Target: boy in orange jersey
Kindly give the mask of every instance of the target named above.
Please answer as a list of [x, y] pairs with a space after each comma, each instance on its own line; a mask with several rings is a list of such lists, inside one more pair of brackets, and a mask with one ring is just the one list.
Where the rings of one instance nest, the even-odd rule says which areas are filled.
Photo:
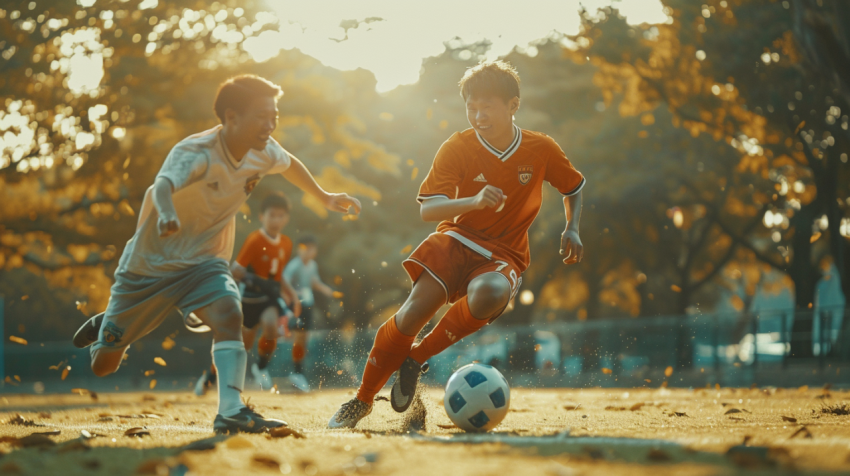
[[[586, 180], [572, 165], [556, 142], [545, 134], [521, 129], [512, 122], [520, 103], [520, 79], [513, 67], [501, 61], [483, 63], [467, 70], [460, 82], [460, 91], [466, 105], [467, 117], [472, 128], [452, 135], [441, 147], [418, 195], [422, 220], [440, 222], [435, 233], [429, 235], [403, 264], [413, 283], [412, 291], [400, 310], [378, 330], [357, 395], [339, 409], [329, 422], [329, 428], [352, 428], [371, 411], [374, 397], [397, 369], [398, 374], [391, 391], [391, 406], [398, 412], [404, 412], [413, 401], [421, 372], [427, 369], [427, 360], [501, 316], [520, 286], [522, 273], [530, 261], [527, 232], [541, 206], [543, 181], [548, 182], [562, 194], [567, 224], [561, 238], [560, 250], [565, 264], [581, 262], [583, 249], [579, 235], [581, 192]], [[416, 345], [413, 340], [443, 304], [454, 303], [433, 330]]]
[[[236, 259], [231, 266], [232, 275], [240, 283], [242, 312], [244, 317], [242, 333], [245, 348], [248, 352], [253, 346], [258, 328], [262, 327], [262, 333], [258, 343], [258, 362], [252, 365], [252, 374], [262, 389], [271, 388], [271, 379], [265, 369], [277, 345], [279, 317], [286, 314], [286, 303], [292, 306], [295, 316], [301, 312], [296, 292], [282, 275], [283, 270], [292, 256], [293, 244], [289, 237], [280, 233], [290, 219], [290, 205], [288, 199], [280, 192], [268, 194], [261, 203], [259, 219], [262, 227], [248, 235]], [[213, 365], [209, 373], [204, 372], [196, 385], [195, 393], [201, 395], [215, 383], [216, 371]]]

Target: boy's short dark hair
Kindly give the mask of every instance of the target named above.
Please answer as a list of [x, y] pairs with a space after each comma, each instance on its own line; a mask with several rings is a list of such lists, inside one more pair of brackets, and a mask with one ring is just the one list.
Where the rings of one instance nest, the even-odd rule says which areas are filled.
[[258, 98], [272, 97], [276, 100], [282, 96], [283, 92], [280, 87], [261, 77], [254, 75], [246, 74], [230, 78], [219, 86], [214, 103], [214, 110], [221, 123], [225, 124], [225, 111], [229, 108], [242, 114], [248, 105]]
[[482, 96], [496, 96], [507, 102], [515, 97], [520, 98], [520, 78], [515, 68], [510, 63], [500, 60], [488, 62], [483, 62], [473, 67], [467, 69], [459, 83], [461, 95], [465, 102], [471, 95]]
[[318, 239], [313, 235], [304, 235], [299, 238], [298, 243], [299, 246], [318, 246]]
[[271, 192], [262, 200], [260, 207], [260, 213], [264, 213], [269, 208], [281, 209], [289, 213], [290, 211], [290, 203], [287, 197], [281, 192]]

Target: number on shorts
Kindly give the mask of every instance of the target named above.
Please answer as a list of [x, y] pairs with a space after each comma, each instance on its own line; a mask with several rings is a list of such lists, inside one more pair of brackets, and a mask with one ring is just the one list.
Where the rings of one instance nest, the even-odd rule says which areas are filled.
[[512, 268], [509, 274], [510, 274], [510, 278], [512, 281], [512, 291], [515, 291], [517, 287], [518, 283], [518, 277], [516, 271]]
[[498, 267], [495, 271], [500, 272], [504, 269], [509, 266], [509, 263], [503, 261], [497, 260], [496, 263], [500, 265]]

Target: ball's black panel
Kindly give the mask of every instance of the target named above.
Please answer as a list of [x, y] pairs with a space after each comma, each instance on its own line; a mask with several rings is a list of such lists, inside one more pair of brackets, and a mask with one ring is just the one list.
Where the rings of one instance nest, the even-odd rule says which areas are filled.
[[500, 408], [504, 406], [506, 402], [506, 398], [504, 392], [502, 388], [498, 388], [495, 392], [490, 393], [489, 397], [495, 408]]
[[472, 371], [467, 373], [464, 377], [470, 387], [474, 388], [478, 385], [487, 381], [487, 378], [481, 373], [477, 371]]
[[482, 411], [481, 411], [476, 414], [467, 420], [476, 428], [480, 428], [487, 424], [490, 420], [488, 416]]
[[449, 398], [449, 405], [454, 413], [456, 413], [465, 406], [467, 402], [460, 393], [459, 391], [455, 391]]

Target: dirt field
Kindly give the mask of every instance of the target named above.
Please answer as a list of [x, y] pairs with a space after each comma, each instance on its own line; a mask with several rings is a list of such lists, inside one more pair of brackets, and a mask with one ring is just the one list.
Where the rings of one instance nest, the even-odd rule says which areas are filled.
[[[354, 430], [326, 430], [325, 425], [337, 407], [354, 393], [350, 390], [326, 391], [306, 395], [251, 393], [247, 395], [261, 414], [285, 418], [305, 438], [256, 435], [212, 438], [211, 423], [216, 410], [214, 394], [199, 398], [189, 393], [123, 393], [91, 395], [0, 395], [0, 474], [75, 475], [157, 474], [161, 475], [288, 474], [326, 475], [347, 474], [375, 474], [432, 475], [451, 474], [648, 475], [685, 474], [694, 475], [776, 473], [846, 474], [850, 469], [850, 416], [834, 413], [850, 413], [850, 392], [801, 389], [702, 389], [694, 391], [674, 389], [622, 389], [552, 390], [512, 389], [510, 414], [495, 433], [467, 444], [451, 424], [442, 407], [442, 391], [430, 390], [422, 396], [427, 412], [425, 431], [408, 434], [404, 417], [393, 412], [387, 401], [377, 401], [375, 411]], [[150, 435], [124, 436], [128, 429], [143, 427]], [[58, 434], [19, 439], [38, 432], [53, 432]]]

